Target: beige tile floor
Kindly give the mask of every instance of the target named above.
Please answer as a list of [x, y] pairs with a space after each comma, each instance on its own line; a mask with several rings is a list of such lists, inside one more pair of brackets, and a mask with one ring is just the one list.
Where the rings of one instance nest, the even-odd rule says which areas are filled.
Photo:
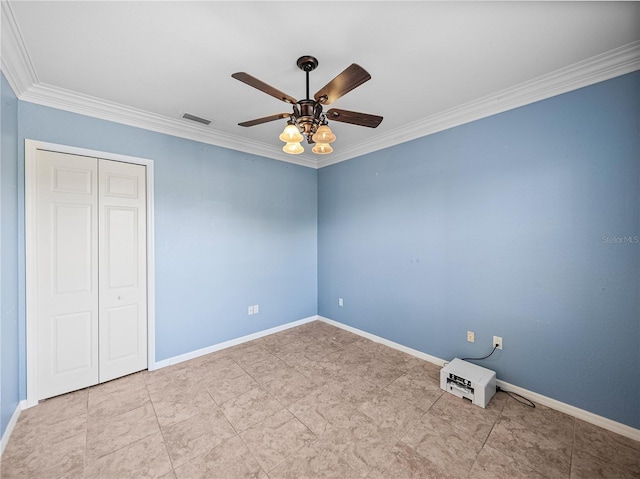
[[542, 406], [527, 408], [502, 392], [495, 395], [486, 410], [439, 390], [439, 367], [321, 322], [314, 322], [154, 372], [144, 372], [48, 400], [22, 413], [1, 461], [2, 479], [145, 478], [271, 478], [370, 478], [640, 478], [640, 443], [599, 428]]

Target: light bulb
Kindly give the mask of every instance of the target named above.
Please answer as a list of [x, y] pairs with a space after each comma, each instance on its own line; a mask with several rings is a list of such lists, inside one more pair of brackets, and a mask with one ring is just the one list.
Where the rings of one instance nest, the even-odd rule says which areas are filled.
[[325, 125], [321, 125], [313, 136], [313, 140], [317, 143], [321, 143], [326, 144], [334, 142], [336, 140], [336, 136], [326, 124]]
[[282, 133], [279, 137], [280, 140], [287, 143], [298, 143], [302, 141], [303, 137], [299, 131], [296, 125], [292, 123], [288, 123]]
[[287, 144], [282, 148], [285, 153], [292, 154], [299, 154], [303, 152], [304, 152], [304, 148], [302, 146], [299, 142], [287, 142]]
[[333, 152], [333, 149], [329, 144], [325, 143], [316, 143], [312, 150], [313, 153], [320, 154], [320, 155], [329, 154]]

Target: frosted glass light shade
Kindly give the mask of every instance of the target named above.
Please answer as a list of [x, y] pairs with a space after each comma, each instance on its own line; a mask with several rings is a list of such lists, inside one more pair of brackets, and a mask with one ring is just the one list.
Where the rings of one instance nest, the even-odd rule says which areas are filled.
[[334, 142], [336, 139], [335, 135], [327, 125], [321, 125], [313, 136], [313, 140], [317, 143], [321, 143], [326, 144]]
[[299, 130], [298, 130], [297, 126], [292, 123], [288, 123], [281, 135], [279, 137], [280, 140], [287, 143], [298, 143], [302, 141], [303, 137]]
[[302, 146], [299, 142], [287, 142], [287, 144], [282, 148], [285, 153], [292, 154], [299, 154], [303, 152], [304, 152], [304, 148]]
[[312, 150], [313, 153], [322, 155], [327, 154], [329, 154], [333, 152], [333, 148], [327, 143], [316, 143]]

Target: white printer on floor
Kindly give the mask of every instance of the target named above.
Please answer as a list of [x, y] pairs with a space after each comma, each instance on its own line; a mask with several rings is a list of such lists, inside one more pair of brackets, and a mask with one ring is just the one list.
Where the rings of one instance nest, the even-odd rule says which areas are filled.
[[463, 360], [456, 358], [444, 366], [440, 373], [440, 385], [442, 389], [459, 397], [471, 400], [473, 404], [486, 408], [490, 400], [496, 392], [496, 373], [490, 370]]

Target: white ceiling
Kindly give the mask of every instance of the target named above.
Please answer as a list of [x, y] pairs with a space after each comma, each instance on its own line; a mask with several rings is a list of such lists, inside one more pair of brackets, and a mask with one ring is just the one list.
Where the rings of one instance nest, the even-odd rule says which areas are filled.
[[[640, 69], [640, 2], [406, 2], [392, 1], [324, 2], [165, 1], [161, 2], [15, 1], [2, 3], [2, 69], [21, 99], [313, 167], [323, 166], [625, 73]], [[236, 123], [290, 110], [289, 105], [231, 78], [233, 72], [244, 71], [300, 100], [305, 96], [305, 74], [295, 66], [298, 57], [307, 54], [317, 56], [320, 65], [311, 75], [311, 95], [353, 62], [369, 71], [373, 79], [333, 103], [333, 107], [385, 116], [377, 130], [334, 122], [330, 123], [337, 137], [332, 155], [317, 157], [308, 150], [299, 157], [283, 154], [278, 136], [286, 122], [282, 120], [244, 129]], [[207, 128], [180, 118], [186, 112], [215, 121]]]

